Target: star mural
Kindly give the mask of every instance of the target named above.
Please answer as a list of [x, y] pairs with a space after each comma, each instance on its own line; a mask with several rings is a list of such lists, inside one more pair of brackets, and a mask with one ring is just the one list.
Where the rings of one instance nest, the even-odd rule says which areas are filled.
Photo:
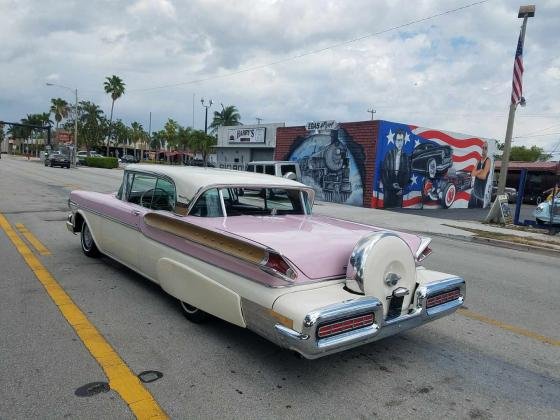
[[387, 136], [387, 145], [391, 144], [392, 142], [394, 145], [394, 134], [390, 128], [389, 133]]

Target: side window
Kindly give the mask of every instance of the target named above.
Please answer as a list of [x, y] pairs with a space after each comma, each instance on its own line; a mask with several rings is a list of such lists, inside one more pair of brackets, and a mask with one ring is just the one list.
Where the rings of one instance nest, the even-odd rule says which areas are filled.
[[291, 172], [295, 174], [296, 174], [296, 170], [295, 165], [281, 165], [281, 175], [283, 176]]
[[135, 173], [131, 184], [131, 188], [128, 190], [127, 197], [128, 201], [132, 203], [140, 205], [144, 207], [150, 208], [156, 185], [156, 177], [150, 175]]
[[161, 210], [174, 211], [175, 207], [175, 188], [174, 184], [170, 181], [162, 178], [158, 178], [152, 199], [151, 208], [155, 210]]
[[274, 165], [266, 165], [265, 168], [265, 173], [269, 175], [275, 175], [275, 170]]
[[201, 217], [223, 217], [223, 213], [222, 208], [220, 197], [218, 189], [210, 189], [203, 193], [198, 199], [194, 205], [191, 209], [189, 215]]
[[256, 172], [259, 173], [264, 173], [264, 170], [263, 165], [256, 165]]
[[247, 165], [246, 171], [253, 172], [255, 171], [255, 166], [253, 165]]

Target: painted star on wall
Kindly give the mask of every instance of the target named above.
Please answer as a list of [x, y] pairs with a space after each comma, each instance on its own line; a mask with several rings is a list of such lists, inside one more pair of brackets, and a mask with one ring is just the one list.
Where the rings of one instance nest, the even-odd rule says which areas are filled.
[[413, 174], [411, 178], [410, 178], [412, 182], [411, 185], [412, 187], [412, 185], [416, 185], [417, 183], [418, 178], [417, 176]]
[[391, 129], [390, 128], [389, 133], [387, 136], [387, 145], [393, 143], [394, 145], [394, 132], [393, 134]]
[[415, 140], [414, 143], [414, 148], [415, 148], [420, 145], [420, 141], [419, 140]]
[[405, 136], [405, 140], [404, 144], [407, 144], [410, 140], [411, 142], [410, 138], [409, 133], [406, 133]]

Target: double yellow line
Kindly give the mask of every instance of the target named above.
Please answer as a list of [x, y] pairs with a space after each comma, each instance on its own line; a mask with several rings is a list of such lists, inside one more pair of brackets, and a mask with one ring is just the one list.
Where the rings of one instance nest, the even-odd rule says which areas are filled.
[[[105, 339], [43, 265], [28, 246], [18, 235], [5, 217], [0, 212], [0, 226], [4, 231], [24, 260], [44, 287], [50, 297], [92, 355], [97, 361], [106, 374], [111, 389], [118, 393], [138, 419], [164, 419], [168, 417], [149, 392]], [[16, 224], [16, 227], [30, 244], [42, 255], [50, 255], [48, 249], [30, 232], [22, 224]]]

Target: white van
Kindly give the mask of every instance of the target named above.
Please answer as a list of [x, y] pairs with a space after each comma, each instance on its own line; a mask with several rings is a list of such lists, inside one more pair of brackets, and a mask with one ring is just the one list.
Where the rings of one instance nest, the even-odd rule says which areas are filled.
[[282, 177], [301, 182], [301, 171], [298, 162], [290, 161], [255, 161], [247, 164], [246, 171], [267, 174]]

